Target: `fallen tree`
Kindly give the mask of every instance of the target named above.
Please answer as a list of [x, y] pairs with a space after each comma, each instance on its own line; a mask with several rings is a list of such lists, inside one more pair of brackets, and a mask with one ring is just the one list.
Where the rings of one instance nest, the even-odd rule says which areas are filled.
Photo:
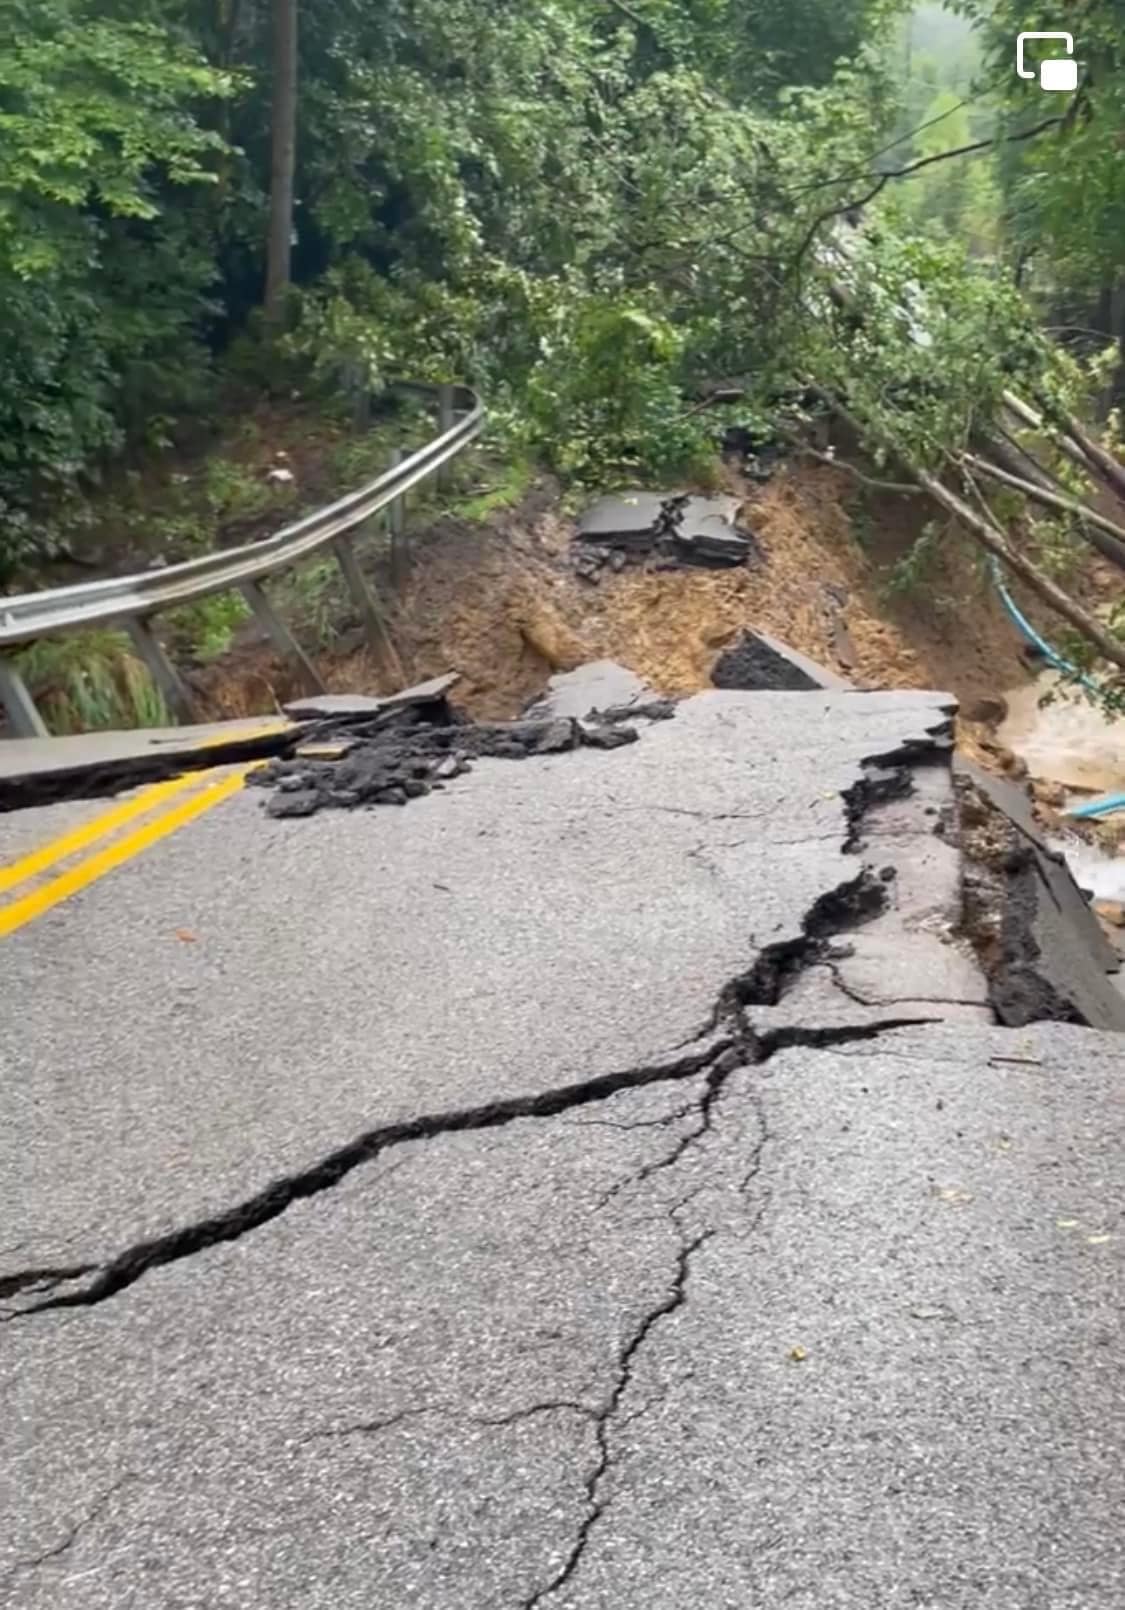
[[[1046, 606], [1086, 638], [1105, 659], [1125, 671], [1125, 643], [1032, 562], [1025, 553], [1014, 547], [990, 512], [978, 488], [979, 509], [975, 509], [926, 466], [918, 461], [904, 444], [879, 431], [880, 446], [898, 461], [907, 475], [943, 509], [954, 518], [982, 548], [1023, 581]], [[872, 427], [857, 417], [840, 397], [816, 384], [811, 385], [829, 407], [861, 439], [870, 436]], [[948, 467], [968, 477], [968, 465], [948, 454]]]
[[1046, 508], [1075, 517], [1082, 524], [1082, 535], [1110, 561], [1125, 571], [1125, 529], [1079, 500], [1057, 493], [1043, 486], [1009, 472], [990, 461], [975, 454], [966, 454], [961, 457], [961, 465], [1015, 491]]

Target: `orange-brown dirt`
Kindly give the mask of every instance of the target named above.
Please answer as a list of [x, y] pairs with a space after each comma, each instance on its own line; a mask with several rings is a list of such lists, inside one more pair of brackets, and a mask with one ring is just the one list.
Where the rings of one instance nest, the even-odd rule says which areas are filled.
[[[761, 627], [864, 687], [935, 687], [954, 693], [966, 705], [1026, 680], [1019, 641], [965, 539], [949, 532], [936, 546], [921, 578], [905, 590], [887, 591], [894, 565], [909, 554], [931, 513], [922, 500], [882, 494], [868, 500], [862, 527], [848, 517], [856, 483], [837, 467], [794, 463], [763, 488], [730, 483], [744, 498], [744, 519], [758, 538], [765, 562], [755, 569], [604, 572], [597, 586], [578, 579], [566, 562], [574, 528], [547, 487], [538, 486], [517, 507], [477, 524], [449, 516], [414, 534], [411, 576], [392, 605], [392, 630], [406, 673], [415, 680], [455, 667], [463, 676], [459, 701], [472, 713], [489, 719], [515, 715], [551, 673], [591, 658], [614, 657], [666, 694], [685, 694], [707, 686], [716, 654], [745, 627]], [[278, 664], [264, 647], [248, 642], [196, 681], [214, 712], [230, 715], [272, 708], [299, 687], [291, 669]], [[319, 669], [330, 688], [373, 692], [386, 690], [368, 650], [319, 656]]]

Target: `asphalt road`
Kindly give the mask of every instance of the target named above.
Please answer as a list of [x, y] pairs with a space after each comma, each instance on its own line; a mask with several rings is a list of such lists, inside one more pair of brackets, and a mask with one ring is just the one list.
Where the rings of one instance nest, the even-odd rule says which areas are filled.
[[[1117, 1610], [1125, 1598], [1121, 1300], [1125, 1041], [1076, 1027], [994, 1027], [976, 962], [956, 942], [957, 855], [947, 835], [948, 775], [933, 742], [949, 706], [938, 694], [711, 694], [689, 702], [626, 750], [490, 763], [404, 809], [270, 821], [255, 790], [236, 794], [3, 940], [0, 1330], [0, 1605], [27, 1610], [348, 1610], [375, 1605], [427, 1610], [661, 1610], [696, 1601], [725, 1610]], [[915, 794], [857, 813], [864, 760], [913, 746]], [[29, 821], [0, 817], [0, 859], [27, 852]], [[885, 890], [885, 909], [856, 916], [857, 887]]]

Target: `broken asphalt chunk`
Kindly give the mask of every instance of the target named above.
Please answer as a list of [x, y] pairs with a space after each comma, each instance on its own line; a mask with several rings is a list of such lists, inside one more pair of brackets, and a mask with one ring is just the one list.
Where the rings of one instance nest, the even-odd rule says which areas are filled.
[[813, 691], [819, 689], [846, 689], [851, 685], [844, 679], [768, 634], [746, 630], [739, 639], [719, 656], [712, 670], [711, 678], [713, 685], [720, 688], [753, 691]]
[[552, 675], [546, 690], [526, 708], [525, 717], [534, 721], [560, 717], [588, 717], [596, 712], [603, 716], [616, 711], [622, 712], [625, 719], [632, 716], [634, 707], [652, 698], [651, 688], [631, 671], [611, 659], [587, 662], [573, 670]]
[[585, 580], [596, 581], [604, 564], [619, 572], [633, 559], [648, 560], [655, 568], [673, 568], [679, 564], [733, 567], [763, 558], [751, 533], [738, 527], [740, 500], [731, 496], [702, 496], [634, 491], [601, 498], [578, 520], [578, 538], [584, 549], [577, 555], [576, 570]]
[[675, 512], [671, 527], [671, 536], [679, 552], [698, 562], [725, 565], [744, 564], [752, 557], [758, 560], [761, 556], [749, 534], [738, 530], [737, 523], [741, 504], [737, 497], [692, 497], [685, 499]]
[[284, 713], [296, 720], [348, 721], [377, 716], [387, 711], [407, 706], [437, 704], [444, 700], [460, 680], [460, 673], [450, 672], [385, 696], [369, 696], [358, 694], [318, 694], [283, 705]]
[[596, 722], [584, 721], [579, 723], [581, 742], [586, 746], [606, 750], [617, 748], [638, 741], [639, 734], [636, 728], [620, 724], [609, 725]]
[[273, 818], [293, 818], [310, 816], [318, 810], [323, 802], [322, 796], [314, 789], [309, 788], [294, 792], [283, 792], [279, 790], [267, 803], [267, 813]]
[[666, 523], [666, 499], [659, 494], [636, 491], [600, 498], [578, 521], [578, 535], [585, 542], [605, 544], [622, 549], [635, 548], [645, 550], [651, 547]]

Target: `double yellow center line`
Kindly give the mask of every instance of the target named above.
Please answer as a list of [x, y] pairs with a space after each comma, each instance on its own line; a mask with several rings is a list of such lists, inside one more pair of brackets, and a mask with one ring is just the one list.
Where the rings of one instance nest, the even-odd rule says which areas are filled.
[[[237, 792], [243, 785], [246, 775], [263, 761], [186, 773], [149, 787], [9, 865], [0, 865], [0, 938], [30, 922]], [[58, 874], [5, 903], [3, 896], [109, 838], [113, 840]], [[279, 724], [239, 735], [250, 738], [285, 729]], [[142, 818], [134, 829], [116, 838], [112, 836]], [[222, 736], [213, 743], [231, 742], [230, 736]]]

